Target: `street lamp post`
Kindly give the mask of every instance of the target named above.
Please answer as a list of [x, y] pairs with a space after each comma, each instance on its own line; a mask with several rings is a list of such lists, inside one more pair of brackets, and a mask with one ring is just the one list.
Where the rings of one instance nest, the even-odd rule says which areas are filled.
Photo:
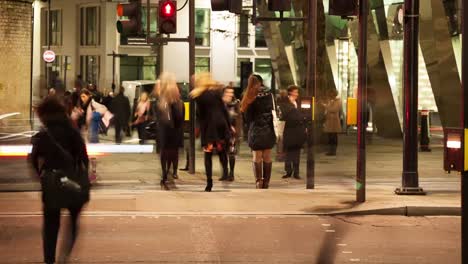
[[[464, 1], [462, 1], [462, 72], [461, 76], [462, 90], [462, 113], [461, 124], [465, 131], [465, 135], [468, 127], [468, 80], [468, 67], [467, 63], [468, 47], [468, 33], [466, 19], [468, 19], [468, 4]], [[464, 161], [461, 179], [461, 207], [462, 211], [461, 216], [462, 221], [461, 226], [462, 231], [461, 240], [462, 263], [468, 263], [468, 207], [468, 169]], [[467, 148], [465, 140], [467, 139], [465, 136], [463, 141], [463, 149]], [[468, 159], [465, 155], [464, 160]], [[461, 152], [465, 154], [466, 152]]]
[[404, 129], [403, 133], [404, 141], [403, 164], [402, 183], [402, 187], [395, 190], [396, 194], [404, 195], [409, 194], [423, 195], [426, 193], [419, 187], [418, 172], [418, 129], [417, 125], [418, 105], [418, 64], [419, 10], [419, 0], [405, 0], [404, 7], [404, 56], [403, 61], [404, 69], [403, 74], [404, 82], [403, 86], [404, 94]]
[[312, 118], [308, 126], [307, 151], [307, 172], [306, 189], [314, 189], [315, 185], [315, 155], [314, 151], [315, 131], [315, 115], [316, 85], [316, 55], [317, 39], [316, 35], [317, 31], [317, 0], [310, 0], [308, 6], [308, 14], [307, 18], [308, 22], [308, 51], [307, 55], [308, 59], [307, 72], [307, 94], [313, 98], [311, 108], [312, 106]]

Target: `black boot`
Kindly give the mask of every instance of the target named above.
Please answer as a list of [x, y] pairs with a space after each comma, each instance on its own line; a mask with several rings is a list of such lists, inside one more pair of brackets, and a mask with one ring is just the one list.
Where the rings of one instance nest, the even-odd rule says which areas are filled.
[[160, 155], [161, 155], [161, 164], [162, 174], [162, 178], [160, 182], [160, 186], [162, 190], [169, 190], [169, 188], [167, 184], [168, 166], [168, 161], [167, 152], [164, 150], [163, 149]]
[[190, 152], [186, 151], [186, 162], [185, 167], [180, 169], [182, 171], [188, 171], [189, 169], [189, 153]]
[[205, 169], [207, 180], [207, 184], [205, 190], [207, 192], [211, 192], [213, 186], [212, 173], [212, 153], [205, 152], [204, 158], [205, 164]]
[[228, 181], [234, 181], [234, 170], [235, 166], [236, 158], [234, 155], [230, 155], [229, 158], [229, 164], [230, 170], [229, 174]]
[[262, 168], [262, 163], [260, 162], [258, 163], [254, 162], [253, 164], [253, 168], [254, 174], [256, 181], [256, 187], [257, 189], [261, 189], [263, 186]]
[[294, 169], [293, 178], [296, 179], [301, 179], [301, 177], [299, 175], [299, 162], [293, 162], [293, 171]]
[[222, 177], [218, 180], [223, 181], [227, 181], [228, 179], [228, 159], [227, 154], [225, 151], [222, 151], [218, 152], [219, 159], [222, 167]]
[[292, 174], [292, 164], [288, 159], [288, 157], [285, 162], [285, 166], [284, 167], [286, 174], [283, 176], [282, 177], [283, 179], [290, 178]]
[[267, 189], [269, 188], [269, 184], [271, 176], [272, 165], [271, 161], [270, 163], [263, 162], [263, 189]]

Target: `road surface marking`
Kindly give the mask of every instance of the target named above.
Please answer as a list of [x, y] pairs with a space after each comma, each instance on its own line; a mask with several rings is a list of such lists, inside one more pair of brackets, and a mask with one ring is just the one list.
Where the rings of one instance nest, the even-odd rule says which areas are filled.
[[343, 254], [352, 254], [352, 251], [342, 251]]
[[360, 262], [360, 259], [350, 259], [351, 262]]
[[328, 227], [332, 225], [330, 224], [322, 224], [322, 226]]
[[327, 232], [334, 233], [335, 231], [336, 230], [332, 230], [328, 229], [330, 230], [325, 230], [325, 232]]
[[347, 246], [347, 244], [337, 244], [337, 246], [341, 246], [342, 247]]

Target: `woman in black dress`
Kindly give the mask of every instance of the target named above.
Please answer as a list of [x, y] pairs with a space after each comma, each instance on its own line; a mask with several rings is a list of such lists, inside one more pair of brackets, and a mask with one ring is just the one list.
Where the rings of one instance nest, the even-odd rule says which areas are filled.
[[253, 153], [253, 163], [254, 173], [256, 180], [256, 188], [260, 189], [261, 188], [268, 189], [270, 180], [272, 165], [271, 150], [275, 144], [276, 138], [273, 123], [273, 116], [272, 112], [273, 108], [273, 102], [274, 98], [270, 92], [262, 86], [262, 78], [258, 75], [251, 75], [248, 80], [248, 85], [241, 103], [241, 112], [244, 113], [244, 118], [248, 128], [248, 143]]
[[179, 154], [178, 150], [183, 147], [183, 135], [184, 113], [184, 105], [180, 98], [180, 93], [177, 85], [175, 75], [168, 73], [162, 73], [160, 80], [159, 100], [157, 110], [158, 130], [158, 141], [160, 145], [160, 154], [162, 173], [161, 188], [165, 190], [169, 189], [166, 183], [168, 175], [172, 164], [173, 170], [173, 178], [177, 180], [177, 167]]
[[231, 135], [230, 119], [225, 104], [222, 99], [223, 93], [223, 89], [221, 85], [214, 81], [209, 73], [202, 73], [196, 76], [195, 88], [189, 95], [195, 100], [197, 105], [197, 112], [201, 135], [201, 142], [204, 152], [205, 170], [207, 178], [207, 183], [205, 191], [210, 192], [213, 186], [212, 175], [212, 155], [215, 151], [219, 157], [223, 172], [222, 178], [227, 178], [228, 172], [226, 147]]

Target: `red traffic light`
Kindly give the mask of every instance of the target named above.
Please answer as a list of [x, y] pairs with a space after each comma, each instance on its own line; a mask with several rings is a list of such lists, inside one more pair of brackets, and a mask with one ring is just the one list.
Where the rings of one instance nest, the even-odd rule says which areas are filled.
[[166, 17], [170, 17], [175, 15], [176, 11], [176, 6], [175, 6], [173, 1], [167, 1], [162, 4], [160, 11], [161, 9], [161, 14]]

